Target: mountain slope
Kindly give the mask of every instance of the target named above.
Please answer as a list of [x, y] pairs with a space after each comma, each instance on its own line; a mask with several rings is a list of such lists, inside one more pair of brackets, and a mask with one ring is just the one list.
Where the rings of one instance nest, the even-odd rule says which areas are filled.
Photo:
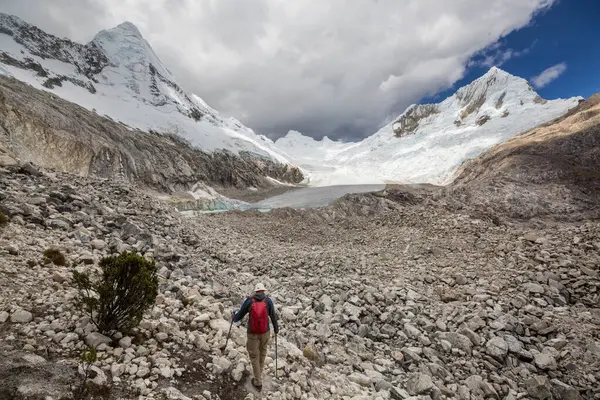
[[460, 168], [451, 190], [454, 197], [459, 198], [464, 202], [478, 206], [495, 214], [526, 218], [552, 214], [560, 218], [598, 218], [600, 214], [600, 94], [596, 94], [562, 117], [552, 122], [529, 131], [491, 149], [479, 157], [467, 163]]
[[0, 76], [0, 166], [14, 164], [15, 158], [42, 166], [83, 176], [92, 175], [126, 181], [165, 193], [189, 192], [193, 195], [200, 190], [208, 190], [206, 184], [217, 188], [234, 187], [242, 189], [273, 186], [270, 178], [280, 181], [296, 183], [302, 180], [302, 175], [296, 167], [253, 156], [245, 152], [236, 155], [227, 151], [204, 152], [190, 145], [176, 135], [164, 135], [135, 130], [100, 116], [77, 105], [30, 86], [15, 79]]
[[278, 152], [271, 140], [262, 135], [258, 135], [235, 119], [222, 117], [199, 97], [185, 91], [159, 59], [135, 26], [126, 22], [112, 29], [101, 31], [90, 43], [83, 45], [48, 34], [16, 17], [0, 13], [0, 74], [12, 76], [39, 89], [49, 90], [65, 99], [130, 126], [147, 131], [176, 134], [186, 139], [193, 145], [207, 151], [225, 149], [235, 152], [246, 151], [280, 162], [287, 162], [286, 158]]
[[[372, 183], [387, 182], [445, 184], [451, 178], [454, 171], [467, 159], [475, 157], [487, 149], [518, 134], [562, 115], [579, 103], [580, 98], [564, 99], [548, 101], [541, 98], [531, 87], [526, 80], [516, 77], [494, 67], [485, 75], [459, 90], [452, 96], [438, 104], [412, 105], [403, 114], [371, 136], [358, 143], [342, 145], [324, 142], [316, 146], [324, 157], [317, 163], [312, 162], [312, 158], [300, 152], [290, 154], [292, 161], [305, 168], [310, 182], [315, 185]], [[288, 139], [277, 140], [276, 145], [285, 144]], [[306, 140], [295, 137], [295, 141]]]

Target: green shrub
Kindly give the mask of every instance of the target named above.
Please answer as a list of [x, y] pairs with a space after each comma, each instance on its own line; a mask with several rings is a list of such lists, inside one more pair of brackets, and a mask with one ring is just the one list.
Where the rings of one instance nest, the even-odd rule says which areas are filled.
[[3, 226], [7, 225], [9, 221], [8, 217], [3, 213], [5, 212], [0, 211], [0, 227]]
[[73, 272], [73, 283], [78, 290], [79, 294], [77, 301], [79, 306], [88, 313], [92, 321], [102, 333], [109, 334], [119, 331], [128, 332], [139, 324], [145, 311], [154, 304], [158, 291], [157, 265], [134, 253], [124, 252], [119, 255], [106, 257], [101, 260], [99, 265], [102, 270], [102, 276], [93, 282], [86, 273]]
[[65, 255], [58, 249], [54, 248], [49, 248], [44, 251], [44, 259], [45, 263], [47, 263], [51, 262], [55, 265], [60, 266], [65, 266], [67, 263]]
[[81, 370], [82, 374], [81, 381], [73, 390], [73, 396], [74, 400], [81, 400], [89, 398], [91, 386], [89, 381], [91, 377], [91, 368], [97, 360], [97, 353], [95, 347], [90, 347], [84, 351], [80, 355], [80, 362], [82, 367]]

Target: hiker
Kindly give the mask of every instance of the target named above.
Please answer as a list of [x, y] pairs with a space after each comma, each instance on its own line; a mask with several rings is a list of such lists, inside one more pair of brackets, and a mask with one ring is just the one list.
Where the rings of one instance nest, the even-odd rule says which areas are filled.
[[269, 322], [270, 317], [275, 335], [277, 335], [279, 330], [277, 318], [274, 305], [271, 299], [265, 295], [266, 288], [262, 283], [258, 283], [255, 288], [254, 295], [246, 299], [237, 313], [233, 313], [232, 318], [233, 322], [240, 322], [249, 312], [249, 318], [247, 338], [247, 348], [250, 360], [252, 365], [254, 378], [252, 380], [252, 384], [259, 392], [262, 388], [262, 371], [264, 367], [264, 363], [267, 353], [267, 348], [270, 337]]

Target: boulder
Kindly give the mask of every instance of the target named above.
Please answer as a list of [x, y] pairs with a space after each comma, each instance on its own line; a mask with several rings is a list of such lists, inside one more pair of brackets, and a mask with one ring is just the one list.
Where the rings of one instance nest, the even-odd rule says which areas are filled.
[[534, 362], [537, 367], [543, 370], [556, 370], [557, 368], [557, 363], [554, 357], [548, 354], [544, 353], [539, 353], [534, 356]]
[[4, 323], [9, 319], [10, 315], [8, 312], [4, 311], [0, 312], [0, 323]]
[[92, 332], [86, 336], [85, 341], [86, 344], [91, 347], [97, 348], [99, 345], [104, 344], [108, 345], [112, 342], [111, 338], [108, 337], [98, 332]]
[[531, 378], [526, 381], [526, 386], [527, 392], [532, 398], [540, 400], [550, 399], [552, 396], [550, 389], [548, 379], [544, 376], [540, 376], [538, 375]]
[[452, 347], [457, 348], [469, 354], [471, 353], [473, 345], [472, 341], [466, 336], [459, 333], [453, 332], [445, 332], [440, 334], [440, 338], [448, 341], [452, 346]]
[[33, 320], [33, 316], [31, 312], [24, 310], [21, 309], [16, 311], [12, 314], [10, 318], [11, 322], [16, 323], [27, 323]]
[[406, 388], [409, 394], [414, 395], [420, 395], [427, 394], [432, 391], [435, 386], [430, 376], [420, 373], [411, 376], [408, 380], [406, 384]]
[[119, 340], [119, 346], [124, 349], [131, 347], [132, 343], [132, 338], [127, 336], [125, 337], [124, 337]]
[[366, 375], [355, 372], [348, 376], [348, 379], [352, 382], [359, 384], [361, 386], [365, 387], [369, 387], [373, 384], [372, 383], [371, 379], [367, 376]]
[[486, 347], [486, 353], [491, 356], [498, 360], [502, 361], [507, 354], [509, 350], [509, 346], [507, 342], [503, 338], [499, 337], [494, 337], [487, 342]]

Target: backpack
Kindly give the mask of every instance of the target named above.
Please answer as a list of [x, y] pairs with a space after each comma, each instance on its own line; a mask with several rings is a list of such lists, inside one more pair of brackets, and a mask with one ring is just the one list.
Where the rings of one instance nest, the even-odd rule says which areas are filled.
[[265, 334], [268, 330], [269, 318], [267, 308], [266, 299], [262, 301], [258, 301], [253, 297], [251, 297], [252, 302], [249, 320], [249, 324], [250, 332], [254, 334]]

